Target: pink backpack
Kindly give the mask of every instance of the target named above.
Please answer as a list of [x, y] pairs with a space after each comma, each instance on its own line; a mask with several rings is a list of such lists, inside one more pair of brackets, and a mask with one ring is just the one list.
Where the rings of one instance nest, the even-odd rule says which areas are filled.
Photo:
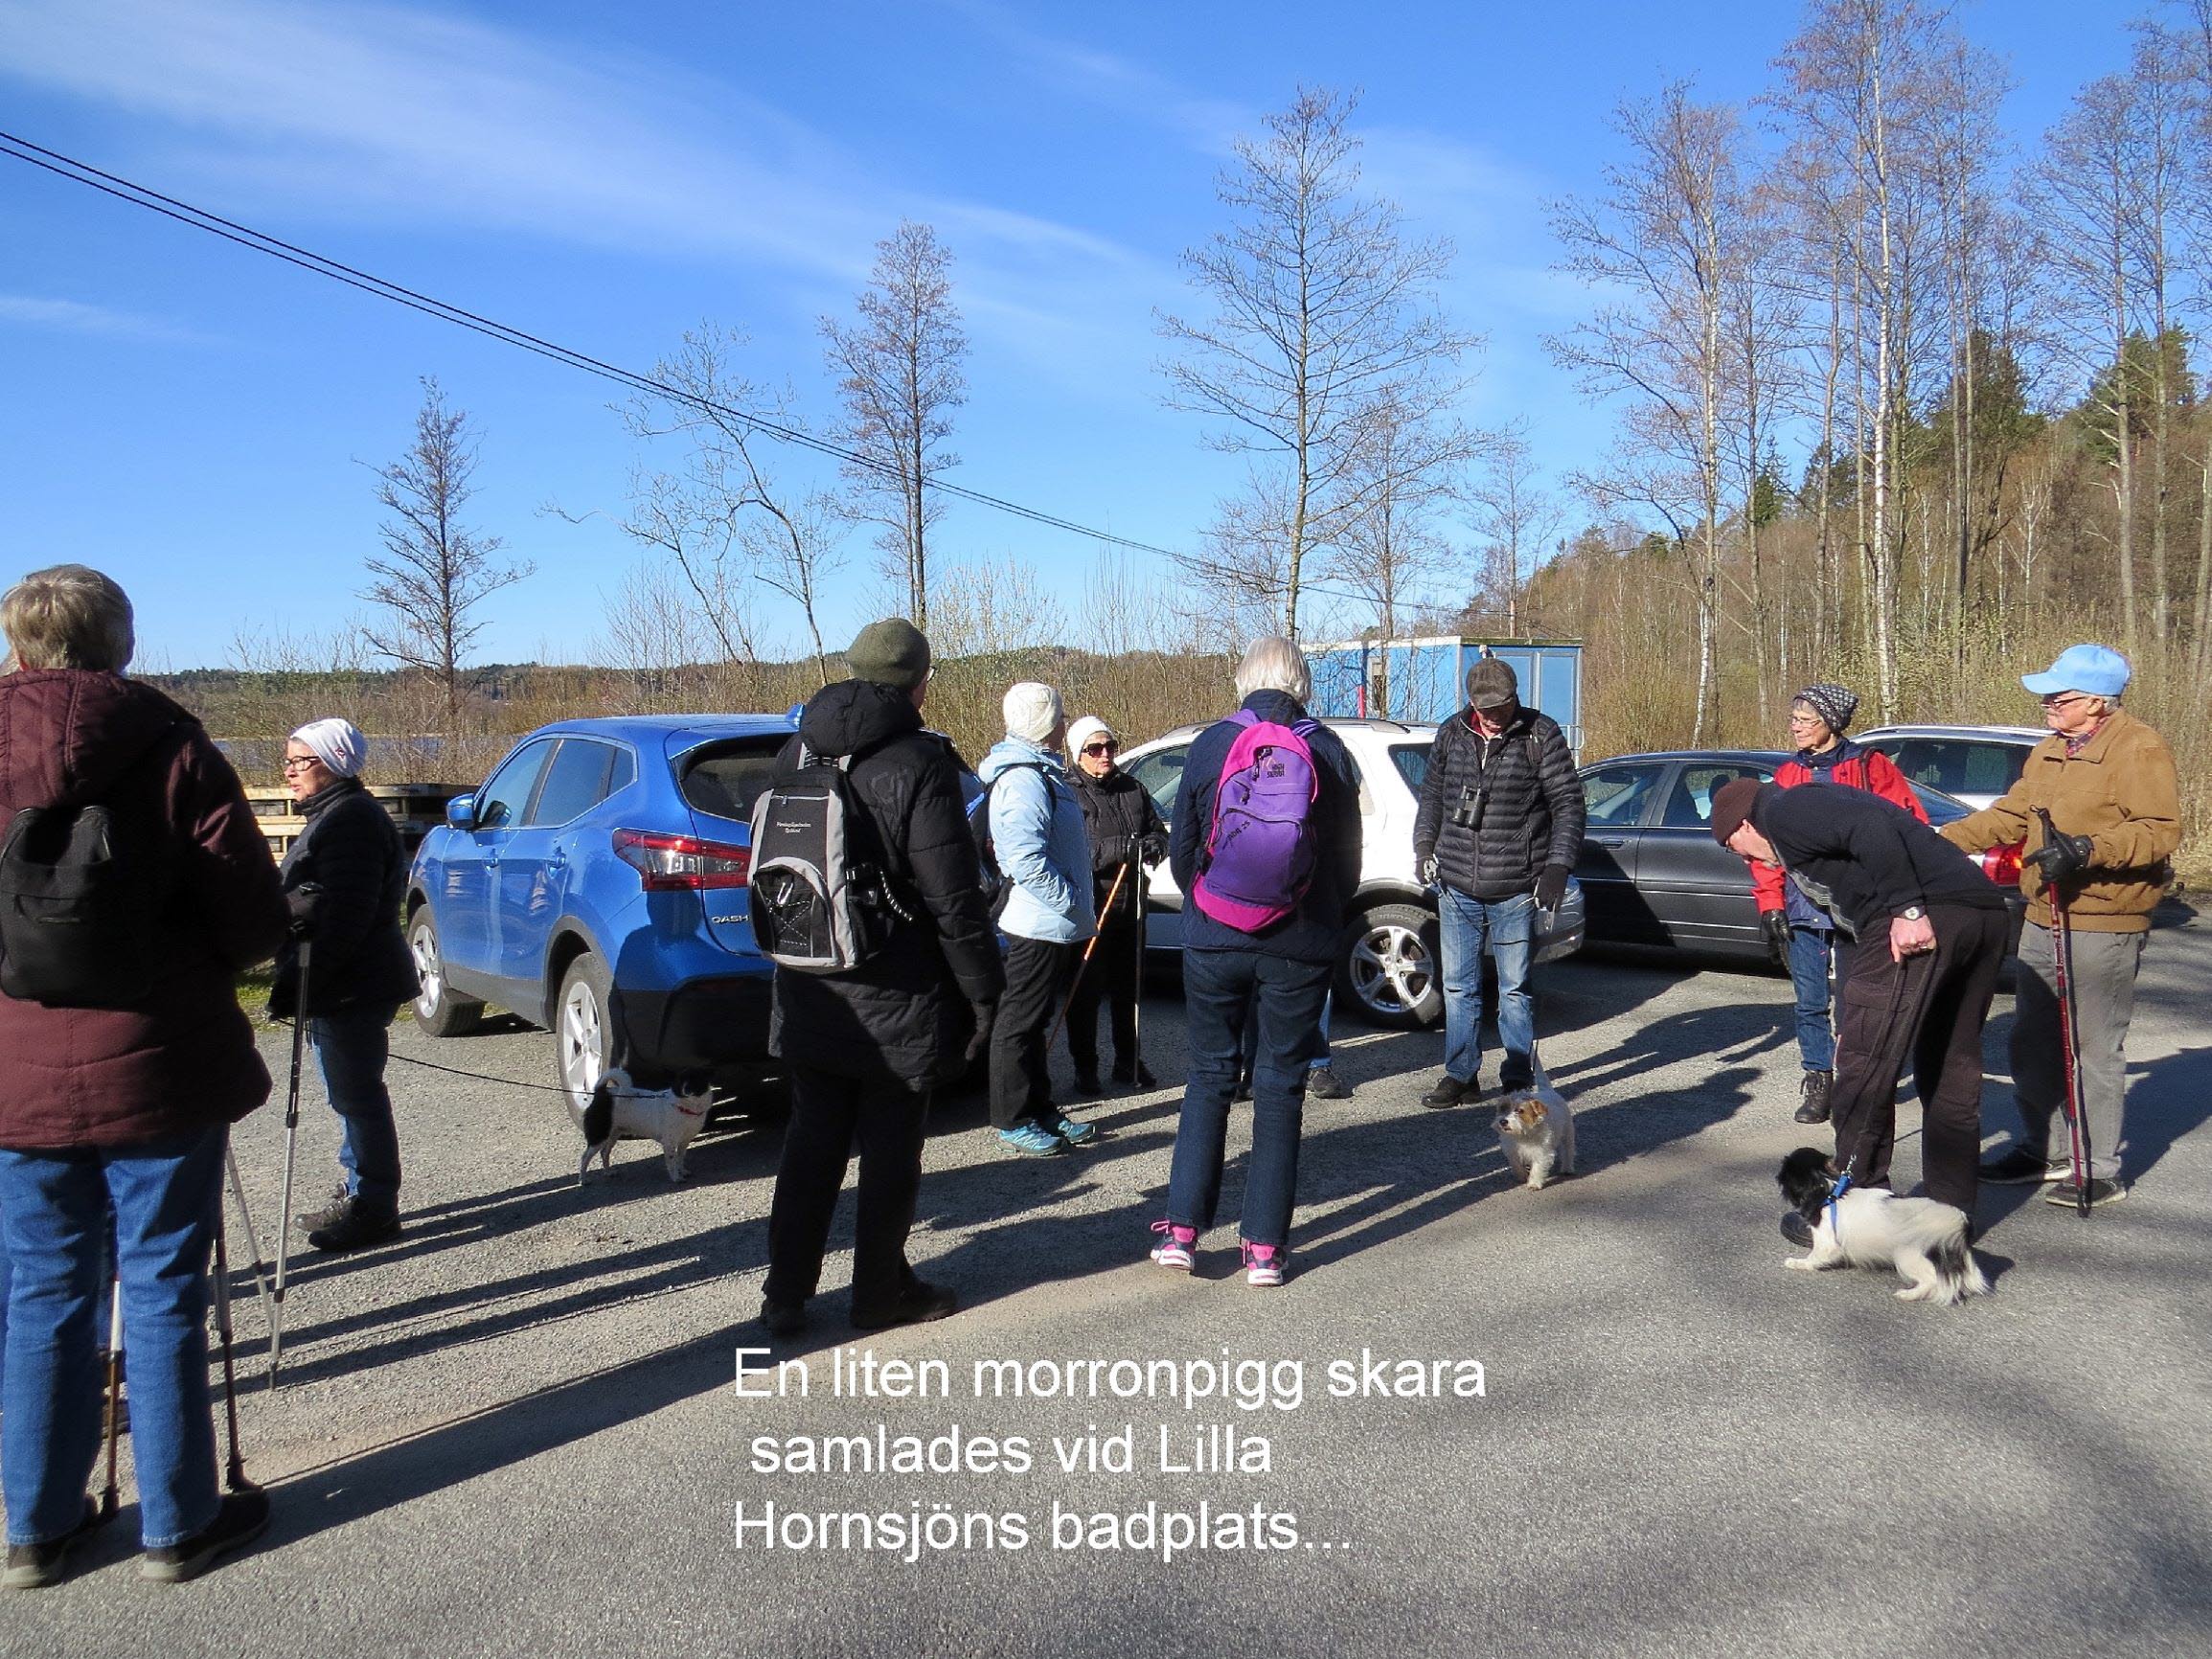
[[1222, 763], [1201, 872], [1194, 884], [1193, 900], [1205, 916], [1242, 932], [1256, 933], [1288, 916], [1309, 889], [1316, 862], [1310, 813], [1318, 796], [1318, 776], [1307, 736], [1319, 728], [1311, 719], [1288, 727], [1241, 711], [1231, 718], [1243, 726]]

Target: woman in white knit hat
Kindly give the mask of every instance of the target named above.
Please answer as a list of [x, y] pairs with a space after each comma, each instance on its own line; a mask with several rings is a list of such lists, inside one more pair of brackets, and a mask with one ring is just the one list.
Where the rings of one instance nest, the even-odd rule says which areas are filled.
[[[295, 1217], [315, 1249], [341, 1254], [399, 1237], [399, 1148], [384, 1075], [390, 1025], [399, 1005], [417, 995], [418, 980], [399, 920], [408, 862], [393, 820], [359, 781], [367, 741], [351, 721], [329, 717], [301, 726], [286, 741], [284, 773], [286, 789], [307, 824], [285, 856], [280, 872], [296, 936], [279, 955], [270, 1012], [308, 1020], [330, 1102], [344, 1123], [340, 1158], [345, 1179], [323, 1209]], [[309, 941], [306, 996], [302, 1007], [297, 939]]]
[[1099, 910], [1098, 939], [1077, 983], [1070, 1005], [1066, 1036], [1080, 1093], [1100, 1094], [1097, 1028], [1102, 1003], [1110, 1008], [1115, 1056], [1112, 1077], [1115, 1082], [1151, 1090], [1155, 1082], [1139, 1055], [1137, 1013], [1146, 869], [1166, 857], [1166, 830], [1150, 794], [1117, 764], [1118, 736], [1103, 718], [1087, 715], [1070, 726], [1067, 740], [1075, 790], [1083, 814], [1090, 844], [1094, 900]]

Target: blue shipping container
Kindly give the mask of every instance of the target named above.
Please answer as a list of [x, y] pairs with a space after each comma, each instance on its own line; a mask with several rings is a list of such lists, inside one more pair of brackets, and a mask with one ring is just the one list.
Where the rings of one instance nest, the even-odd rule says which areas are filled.
[[1437, 723], [1464, 706], [1465, 672], [1482, 656], [1494, 656], [1515, 670], [1522, 701], [1557, 720], [1577, 751], [1582, 744], [1582, 647], [1580, 641], [1485, 639], [1440, 636], [1409, 640], [1346, 642], [1310, 646], [1306, 651], [1313, 681], [1312, 714], [1326, 718], [1384, 717], [1411, 723]]

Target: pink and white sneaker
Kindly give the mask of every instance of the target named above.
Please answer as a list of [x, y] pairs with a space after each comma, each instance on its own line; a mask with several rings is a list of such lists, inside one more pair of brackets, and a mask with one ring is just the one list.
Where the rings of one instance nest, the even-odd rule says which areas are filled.
[[1269, 1246], [1242, 1241], [1243, 1261], [1248, 1284], [1255, 1287], [1277, 1287], [1283, 1284], [1287, 1268], [1288, 1251], [1286, 1247]]
[[1164, 1267], [1188, 1272], [1193, 1268], [1197, 1230], [1164, 1219], [1152, 1225], [1152, 1231], [1162, 1236], [1162, 1241], [1151, 1250], [1151, 1260]]

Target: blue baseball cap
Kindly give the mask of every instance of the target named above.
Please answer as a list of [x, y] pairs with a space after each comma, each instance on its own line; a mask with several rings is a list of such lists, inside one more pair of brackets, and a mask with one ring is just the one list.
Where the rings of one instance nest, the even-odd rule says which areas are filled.
[[2083, 643], [2064, 649], [2045, 673], [2022, 675], [2021, 684], [2033, 694], [2041, 697], [2071, 692], [2105, 697], [2117, 697], [2125, 691], [2132, 672], [2126, 656], [2106, 647]]

